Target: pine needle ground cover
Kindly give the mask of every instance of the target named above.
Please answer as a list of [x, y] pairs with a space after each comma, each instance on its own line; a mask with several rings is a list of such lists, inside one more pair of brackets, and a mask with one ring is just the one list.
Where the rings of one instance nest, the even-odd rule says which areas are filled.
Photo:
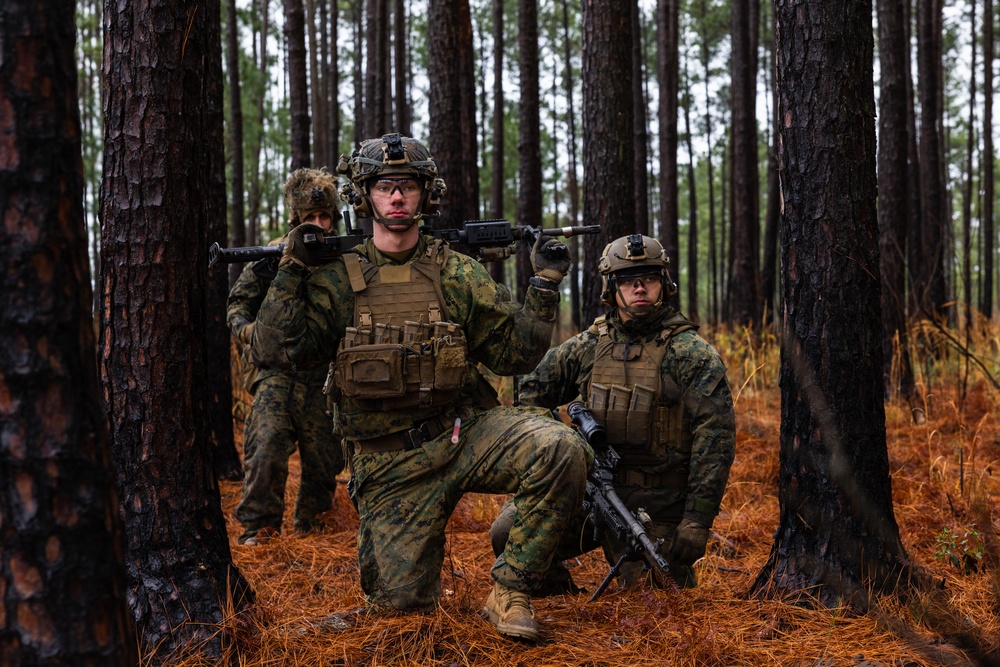
[[[231, 649], [238, 665], [334, 666], [338, 665], [517, 666], [763, 665], [840, 667], [857, 665], [906, 667], [1000, 663], [1000, 580], [998, 576], [994, 509], [1000, 488], [1000, 395], [987, 381], [955, 372], [920, 378], [925, 423], [913, 424], [910, 405], [893, 399], [886, 407], [895, 514], [907, 552], [929, 583], [907, 599], [887, 598], [868, 614], [854, 615], [843, 609], [811, 609], [779, 601], [747, 598], [745, 593], [768, 557], [779, 512], [777, 494], [780, 393], [776, 386], [777, 346], [729, 337], [712, 340], [727, 359], [737, 408], [738, 444], [727, 492], [705, 556], [696, 567], [701, 586], [681, 592], [657, 590], [621, 591], [613, 583], [598, 602], [587, 603], [587, 594], [539, 599], [533, 604], [544, 635], [536, 646], [502, 638], [478, 614], [493, 583], [488, 573], [493, 561], [487, 531], [507, 496], [467, 494], [449, 523], [440, 609], [432, 615], [366, 615], [358, 577], [355, 536], [358, 522], [341, 477], [334, 510], [325, 517], [325, 531], [301, 538], [287, 533], [260, 547], [238, 546], [240, 527], [231, 516], [240, 496], [240, 483], [221, 482], [234, 560], [258, 593], [251, 613], [232, 616], [221, 630], [232, 638]], [[602, 555], [596, 551], [569, 563], [575, 582], [592, 592], [608, 570]], [[294, 456], [286, 496], [288, 527], [297, 486], [298, 460]]]

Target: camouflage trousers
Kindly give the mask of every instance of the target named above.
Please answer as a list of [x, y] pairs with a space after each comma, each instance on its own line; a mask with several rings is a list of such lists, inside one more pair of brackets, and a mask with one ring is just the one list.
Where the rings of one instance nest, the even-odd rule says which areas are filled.
[[506, 548], [491, 567], [492, 578], [508, 587], [530, 591], [541, 582], [565, 528], [582, 503], [588, 465], [593, 458], [589, 446], [569, 427], [549, 417], [544, 409], [523, 407], [495, 407], [462, 422], [458, 444], [451, 443], [451, 429], [417, 448], [377, 453], [355, 453], [349, 490], [359, 513], [358, 555], [362, 586], [370, 604], [405, 611], [429, 610], [436, 606], [441, 590], [441, 569], [445, 554], [445, 529], [449, 518], [464, 492], [513, 493], [517, 511]]
[[[668, 562], [671, 574], [681, 588], [697, 587], [697, 578], [691, 565], [677, 563], [670, 557], [669, 548], [676, 528], [683, 517], [685, 493], [677, 489], [621, 486], [614, 489], [630, 510], [636, 513], [640, 507], [649, 515], [652, 523], [647, 529], [647, 533], [654, 543], [660, 540], [659, 552]], [[540, 590], [549, 595], [574, 589], [572, 579], [562, 562], [601, 547], [609, 565], [615, 563], [625, 552], [626, 546], [608, 531], [602, 531], [599, 537], [595, 536], [594, 525], [581, 510], [571, 521], [557, 547], [552, 565]], [[516, 516], [516, 508], [508, 501], [489, 529], [494, 552], [500, 549], [512, 527]], [[622, 567], [618, 579], [621, 586], [630, 587], [644, 580], [654, 582], [649, 573], [644, 571], [644, 562], [625, 562]]]
[[241, 541], [253, 536], [264, 527], [281, 528], [284, 512], [285, 485], [288, 475], [288, 460], [298, 446], [301, 465], [301, 478], [293, 516], [295, 532], [306, 532], [313, 528], [316, 516], [332, 508], [337, 475], [344, 467], [343, 455], [339, 440], [334, 434], [332, 421], [325, 411], [325, 397], [319, 387], [282, 373], [266, 377], [258, 382], [245, 428], [244, 447], [244, 479], [241, 500], [234, 515], [245, 528]]

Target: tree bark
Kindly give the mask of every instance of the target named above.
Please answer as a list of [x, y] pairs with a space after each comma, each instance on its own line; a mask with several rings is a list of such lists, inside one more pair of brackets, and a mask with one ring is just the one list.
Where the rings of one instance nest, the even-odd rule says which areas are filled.
[[318, 10], [316, 4], [325, 0], [306, 0], [305, 6], [306, 16], [306, 36], [308, 48], [309, 93], [312, 125], [312, 143], [316, 166], [330, 166], [330, 161], [325, 151], [326, 147], [324, 139], [325, 131], [326, 105], [323, 95], [323, 72], [321, 68], [320, 51], [320, 42], [322, 37], [319, 33], [323, 27], [323, 23], [317, 21]]
[[988, 321], [992, 320], [996, 277], [994, 256], [996, 247], [994, 216], [994, 152], [992, 123], [993, 107], [993, 94], [994, 16], [992, 0], [984, 0], [984, 17], [991, 17], [984, 21], [983, 32], [984, 76], [984, 103], [983, 136], [984, 148], [982, 158], [983, 203], [982, 218], [983, 235], [981, 284], [982, 288], [979, 308], [984, 318]]
[[352, 15], [353, 21], [354, 45], [353, 72], [354, 104], [354, 144], [358, 145], [366, 138], [365, 107], [365, 82], [362, 64], [364, 43], [364, 7], [367, 0], [352, 0], [351, 5], [354, 11]]
[[942, 11], [941, 0], [918, 0], [917, 9], [919, 94], [921, 114], [919, 133], [920, 171], [920, 188], [922, 196], [921, 253], [924, 258], [924, 265], [918, 277], [917, 297], [921, 316], [936, 319], [944, 316], [946, 297], [946, 262], [951, 254], [945, 252], [945, 231], [946, 218], [945, 185], [942, 179], [942, 113], [940, 78], [941, 72], [941, 37]]
[[464, 221], [477, 219], [479, 215], [478, 131], [475, 108], [476, 104], [475, 69], [472, 36], [471, 14], [468, 0], [430, 0], [428, 18], [429, 33], [435, 37], [429, 41], [429, 59], [435, 66], [429, 71], [429, 148], [436, 161], [440, 178], [444, 179], [449, 191], [442, 206], [440, 218], [433, 224], [442, 228], [458, 228]]
[[[229, 84], [229, 115], [230, 119], [229, 132], [229, 151], [231, 159], [230, 247], [246, 246], [246, 230], [244, 214], [244, 164], [243, 141], [243, 118], [241, 100], [239, 66], [239, 34], [236, 7], [236, 0], [226, 0], [227, 42], [227, 65]], [[241, 271], [241, 266], [233, 263], [229, 268], [229, 288], [234, 285]]]
[[963, 289], [963, 311], [965, 319], [965, 331], [969, 333], [973, 324], [972, 310], [973, 298], [971, 223], [975, 175], [974, 173], [976, 98], [976, 67], [977, 45], [976, 18], [976, 0], [969, 4], [970, 23], [969, 28], [971, 55], [971, 64], [969, 72], [969, 91], [968, 122], [966, 134], [966, 163], [962, 207], [962, 261], [961, 270]]
[[[255, 131], [252, 142], [250, 181], [248, 189], [248, 227], [245, 241], [249, 245], [257, 245], [260, 234], [261, 186], [261, 156], [264, 134], [264, 102], [266, 96], [262, 90], [256, 96], [255, 114], [252, 121]], [[261, 81], [266, 81], [268, 73], [267, 48], [269, 21], [269, 0], [256, 0], [259, 4], [257, 11], [260, 21], [260, 31], [254, 38], [259, 41], [257, 67]]]
[[647, 167], [648, 156], [647, 105], [644, 87], [645, 81], [645, 57], [643, 43], [642, 21], [639, 0], [635, 0], [631, 6], [632, 46], [632, 101], [634, 116], [633, 142], [635, 183], [633, 197], [635, 201], [635, 228], [638, 233], [649, 235], [650, 228], [649, 199], [648, 195], [649, 181]]
[[210, 382], [205, 341], [211, 337], [205, 306], [209, 217], [216, 211], [204, 203], [216, 197], [222, 147], [221, 120], [221, 84], [218, 4], [156, 1], [145, 5], [105, 6], [106, 141], [101, 196], [102, 226], [102, 304], [99, 361], [125, 528], [130, 607], [145, 657], [153, 663], [166, 662], [180, 650], [198, 652], [213, 660], [223, 655], [227, 638], [218, 630], [226, 616], [245, 607], [254, 595], [232, 560], [214, 472], [208, 386]]
[[[683, 108], [685, 127], [685, 138], [688, 157], [687, 173], [689, 213], [687, 268], [687, 296], [688, 302], [685, 312], [688, 318], [696, 322], [700, 321], [698, 293], [698, 218], [697, 185], [695, 174], [695, 163], [693, 142], [690, 118], [690, 109], [692, 102], [686, 61], [685, 59], [684, 76], [684, 83]], [[678, 282], [678, 277], [675, 273], [672, 278]]]
[[761, 288], [766, 324], [777, 323], [776, 288], [779, 268], [777, 259], [778, 249], [778, 231], [780, 208], [780, 191], [777, 170], [777, 139], [779, 135], [779, 120], [777, 116], [777, 99], [773, 74], [774, 51], [773, 38], [768, 40], [770, 45], [767, 50], [771, 57], [771, 66], [764, 66], [765, 80], [771, 82], [768, 87], [772, 103], [771, 114], [769, 120], [771, 127], [771, 139], [768, 147], [767, 166], [767, 198], [765, 216], [763, 258], [761, 273]]
[[[705, 118], [705, 134], [708, 144], [706, 159], [709, 215], [709, 244], [710, 292], [710, 308], [709, 321], [716, 323], [719, 318], [719, 283], [718, 256], [716, 239], [715, 184], [713, 161], [713, 127], [711, 111], [711, 103], [706, 103]], [[709, 87], [710, 73], [710, 62], [707, 29], [702, 29], [700, 50], [704, 81], [705, 98], [707, 102], [711, 99]], [[704, 26], [708, 16], [706, 0], [700, 0], [699, 4], [701, 24]]]
[[584, 239], [584, 265], [590, 277], [581, 288], [582, 322], [592, 322], [602, 310], [600, 302], [600, 283], [594, 269], [606, 244], [616, 238], [634, 232], [634, 163], [632, 151], [633, 115], [631, 108], [631, 77], [632, 73], [630, 4], [632, 0], [586, 0], [583, 4], [582, 28], [583, 144], [584, 179], [583, 220], [604, 223], [604, 235], [587, 235]]
[[[235, 444], [233, 424], [233, 401], [231, 363], [231, 340], [226, 318], [226, 307], [229, 289], [228, 272], [212, 271], [207, 277], [205, 306], [206, 312], [205, 363], [208, 376], [216, 379], [206, 388], [209, 426], [212, 445], [212, 464], [218, 479], [237, 480], [242, 479], [242, 466]], [[221, 21], [217, 19], [207, 23], [207, 56], [205, 66], [205, 93], [203, 109], [206, 121], [206, 140], [203, 147], [208, 161], [208, 196], [203, 204], [207, 213], [207, 232], [210, 239], [225, 239], [227, 231], [224, 112]], [[240, 178], [240, 224], [242, 227], [242, 172]]]
[[[678, 183], [677, 149], [678, 143], [678, 132], [677, 127], [679, 79], [678, 72], [679, 0], [659, 0], [657, 6], [657, 79], [659, 87], [658, 121], [659, 125], [660, 191], [660, 221], [659, 238], [669, 259], [669, 270], [675, 274], [679, 272]], [[679, 306], [679, 295], [670, 302], [675, 308]]]
[[284, 33], [287, 50], [287, 63], [291, 145], [291, 159], [290, 170], [311, 166], [309, 101], [305, 41], [305, 20], [302, 0], [283, 0], [285, 16]]
[[389, 37], [388, 7], [387, 0], [368, 0], [367, 5], [366, 30], [366, 60], [364, 120], [366, 138], [377, 138], [390, 131], [387, 122], [389, 111], [389, 101], [385, 93], [388, 79]]
[[7, 665], [137, 665], [139, 660], [125, 597], [124, 539], [119, 519], [107, 427], [99, 400], [86, 223], [83, 205], [84, 183], [76, 69], [74, 3], [48, 0], [10, 0], [0, 5], [0, 217], [5, 223], [0, 240], [0, 374], [0, 422], [4, 427], [0, 445], [0, 566], [0, 663]]
[[[537, 0], [518, 0], [519, 87], [519, 163], [517, 223], [537, 228], [542, 225], [542, 177], [540, 133], [539, 52], [538, 7]], [[523, 244], [518, 244], [516, 267], [516, 292], [523, 295], [527, 289], [529, 280], [533, 274], [529, 257], [529, 249]]]
[[[571, 55], [573, 49], [569, 29], [569, 12], [567, 0], [562, 0], [562, 22], [564, 71], [563, 82], [566, 101], [566, 123], [569, 134], [568, 151], [569, 164], [567, 178], [567, 193], [569, 201], [570, 220], [569, 225], [574, 226], [578, 225], [580, 200], [579, 193], [577, 147], [577, 130], [574, 94], [574, 71]], [[582, 330], [582, 314], [580, 272], [581, 249], [578, 237], [571, 237], [569, 246], [571, 254], [570, 281], [570, 296], [571, 320], [576, 331]]]
[[410, 79], [408, 75], [408, 60], [409, 46], [406, 29], [407, 23], [406, 11], [403, 0], [395, 0], [394, 7], [394, 54], [395, 66], [394, 70], [395, 84], [395, 129], [405, 136], [410, 136], [411, 130], [411, 103], [408, 93], [408, 83]]
[[906, 319], [906, 232], [908, 217], [908, 131], [907, 127], [906, 54], [907, 47], [903, 6], [895, 0], [877, 0], [878, 17], [880, 77], [878, 162], [878, 206], [883, 346], [883, 376], [884, 390], [887, 397], [897, 392], [910, 399], [914, 390], [914, 379], [910, 360]]
[[893, 512], [882, 394], [882, 356], [879, 296], [875, 153], [872, 14], [871, 3], [840, 0], [776, 0], [777, 81], [781, 127], [779, 166], [784, 205], [781, 220], [782, 280], [781, 417], [779, 484], [779, 524], [769, 559], [750, 591], [759, 596], [793, 596], [800, 602], [867, 610], [871, 594], [894, 589], [909, 570]]
[[757, 132], [755, 110], [756, 61], [752, 47], [758, 27], [752, 17], [756, 15], [751, 6], [760, 0], [751, 0], [747, 2], [734, 2], [732, 6], [732, 125], [731, 170], [730, 174], [731, 220], [730, 267], [727, 294], [729, 321], [736, 326], [759, 327], [761, 319], [761, 308], [759, 260], [758, 176]]
[[[492, 157], [491, 166], [491, 218], [502, 220], [505, 216], [505, 121], [504, 66], [504, 0], [493, 0], [492, 7], [493, 69]], [[495, 262], [490, 266], [491, 274], [499, 284], [505, 284], [505, 262]]]

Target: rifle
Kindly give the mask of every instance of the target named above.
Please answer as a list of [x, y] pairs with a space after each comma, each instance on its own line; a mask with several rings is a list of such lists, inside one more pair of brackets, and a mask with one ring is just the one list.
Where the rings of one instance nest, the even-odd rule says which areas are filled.
[[[511, 257], [515, 241], [522, 241], [532, 246], [539, 235], [554, 237], [601, 233], [600, 225], [558, 227], [536, 229], [529, 226], [513, 226], [503, 219], [496, 220], [466, 221], [461, 229], [435, 229], [425, 226], [420, 227], [420, 232], [451, 243], [464, 243], [477, 253], [477, 259], [484, 262], [498, 261]], [[304, 234], [303, 239], [307, 247], [318, 246], [313, 250], [317, 261], [324, 262], [351, 251], [365, 240], [366, 235], [348, 226], [348, 234], [344, 236], [320, 236], [313, 234]], [[209, 269], [219, 262], [232, 263], [252, 261], [281, 256], [285, 244], [233, 248], [222, 248], [219, 243], [214, 243], [209, 250]]]
[[597, 234], [601, 232], [601, 225], [572, 226], [549, 228], [535, 228], [524, 225], [512, 225], [505, 219], [492, 219], [490, 220], [466, 221], [460, 229], [433, 229], [426, 226], [421, 226], [421, 232], [451, 243], [463, 243], [476, 252], [477, 260], [484, 262], [501, 261], [510, 257], [513, 253], [515, 243], [519, 241], [526, 243], [529, 247], [533, 245], [539, 235], [553, 237], [569, 237], [582, 234]]
[[602, 530], [609, 530], [625, 547], [625, 551], [613, 565], [601, 583], [587, 601], [592, 602], [598, 599], [626, 562], [644, 561], [645, 570], [652, 569], [669, 588], [677, 589], [667, 562], [659, 552], [663, 539], [652, 540], [646, 532], [643, 523], [649, 524], [650, 519], [642, 509], [636, 514], [629, 510], [613, 488], [614, 473], [620, 461], [620, 456], [608, 443], [605, 429], [581, 401], [573, 401], [567, 408], [570, 419], [594, 450], [595, 454], [594, 466], [587, 478], [584, 511], [588, 513], [588, 519], [594, 528], [594, 538], [599, 541]]
[[[321, 236], [317, 234], [303, 234], [303, 240], [305, 245], [313, 250], [314, 255], [318, 261], [325, 262], [352, 251], [367, 238], [361, 233], [350, 233], [343, 236]], [[234, 248], [222, 248], [217, 241], [209, 249], [209, 269], [219, 262], [228, 263], [240, 263], [280, 257], [285, 247], [284, 243], [268, 246], [257, 246]]]

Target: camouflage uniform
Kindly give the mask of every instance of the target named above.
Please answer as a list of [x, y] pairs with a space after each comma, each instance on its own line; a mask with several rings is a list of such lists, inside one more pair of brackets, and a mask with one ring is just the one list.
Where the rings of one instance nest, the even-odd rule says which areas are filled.
[[[509, 541], [490, 571], [496, 581], [515, 590], [529, 591], [539, 584], [548, 568], [560, 535], [581, 503], [591, 452], [574, 431], [535, 408], [502, 408], [474, 365], [479, 362], [498, 374], [524, 373], [534, 367], [549, 343], [559, 294], [529, 286], [523, 307], [507, 300], [481, 264], [459, 253], [450, 251], [440, 269], [442, 301], [448, 320], [462, 328], [468, 347], [467, 379], [453, 403], [431, 408], [367, 412], [344, 396], [336, 407], [336, 424], [353, 449], [350, 491], [360, 515], [358, 550], [362, 586], [371, 604], [402, 610], [429, 610], [439, 599], [446, 521], [464, 492], [514, 493], [515, 514]], [[355, 297], [345, 261], [358, 261], [350, 255], [309, 271], [294, 263], [282, 264], [261, 309], [253, 334], [254, 353], [272, 364], [292, 368], [305, 361], [335, 360], [341, 340], [355, 319]], [[424, 437], [387, 451], [369, 451], [367, 443], [412, 433], [418, 426]], [[401, 263], [378, 251], [370, 239], [358, 251], [365, 261], [383, 267]], [[422, 235], [407, 264], [422, 256], [435, 240]], [[450, 442], [454, 417], [461, 417], [458, 444]]]
[[332, 508], [337, 476], [345, 467], [339, 439], [334, 436], [332, 422], [325, 409], [325, 396], [321, 393], [327, 370], [322, 366], [292, 372], [280, 370], [257, 361], [250, 354], [245, 329], [255, 318], [276, 271], [277, 259], [259, 261], [244, 268], [228, 299], [228, 324], [234, 335], [246, 344], [242, 356], [246, 389], [254, 396], [244, 433], [244, 480], [242, 498], [236, 510], [236, 517], [244, 527], [241, 542], [257, 534], [262, 528], [270, 527], [280, 531], [284, 512], [285, 485], [288, 474], [288, 459], [298, 446], [301, 463], [301, 480], [294, 511], [294, 531], [307, 532], [315, 527], [316, 517]]
[[[677, 524], [686, 517], [710, 527], [718, 512], [735, 451], [735, 420], [732, 396], [725, 374], [726, 369], [716, 350], [691, 328], [670, 336], [661, 366], [661, 385], [678, 387], [686, 418], [690, 420], [691, 449], [671, 443], [664, 458], [655, 463], [631, 464], [626, 449], [611, 441], [623, 458], [614, 488], [632, 512], [643, 507], [652, 519], [651, 538], [663, 538], [661, 550], [680, 586], [697, 585], [693, 569], [670, 559], [669, 548]], [[599, 336], [597, 324], [548, 352], [534, 372], [523, 378], [520, 387], [520, 403], [552, 409], [588, 394]], [[608, 334], [614, 342], [653, 343], [665, 328], [681, 320], [675, 311], [665, 306], [657, 313], [623, 323], [614, 309], [606, 318]], [[555, 558], [558, 562], [602, 546], [610, 563], [622, 554], [622, 546], [606, 531], [598, 544], [586, 516], [581, 513], [567, 531]], [[512, 509], [506, 505], [491, 530], [492, 537], [501, 539], [511, 519]], [[554, 566], [546, 587], [550, 590], [566, 586], [566, 571]], [[638, 575], [637, 569], [622, 569], [627, 586]], [[671, 402], [664, 395], [663, 404]]]

